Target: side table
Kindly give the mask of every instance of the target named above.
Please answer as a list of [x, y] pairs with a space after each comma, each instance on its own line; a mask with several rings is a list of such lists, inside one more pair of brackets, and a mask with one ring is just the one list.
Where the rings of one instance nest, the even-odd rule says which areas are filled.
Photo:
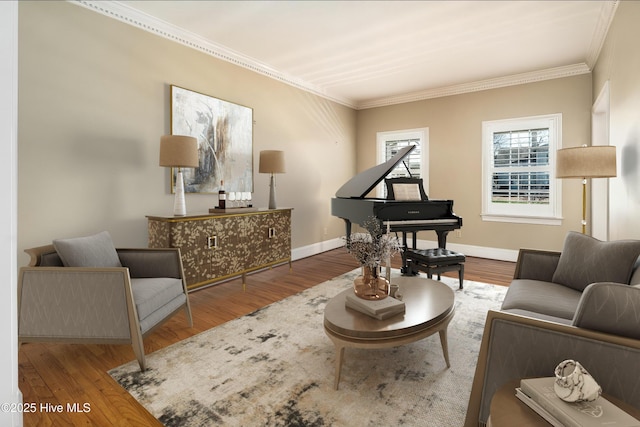
[[[510, 427], [514, 426], [523, 427], [549, 427], [550, 424], [515, 396], [515, 388], [519, 386], [520, 380], [515, 380], [507, 383], [498, 389], [491, 400], [490, 409], [490, 417], [487, 423], [487, 427]], [[604, 397], [634, 417], [640, 419], [640, 410], [637, 409], [607, 394], [603, 394]]]

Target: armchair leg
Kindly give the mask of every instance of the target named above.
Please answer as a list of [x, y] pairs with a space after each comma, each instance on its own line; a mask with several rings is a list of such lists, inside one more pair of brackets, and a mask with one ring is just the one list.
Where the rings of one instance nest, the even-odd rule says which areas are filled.
[[[186, 316], [188, 321], [189, 327], [193, 327], [193, 321], [190, 304], [189, 299], [189, 295], [187, 286], [183, 274], [183, 280], [182, 278], [184, 293], [186, 297], [185, 308], [184, 306]], [[243, 286], [244, 284], [244, 274], [243, 276]]]
[[139, 364], [141, 371], [146, 370], [146, 360], [144, 351], [144, 347], [142, 337], [140, 334], [135, 334], [132, 338], [132, 343], [133, 349]]
[[193, 320], [190, 305], [187, 299], [187, 302], [184, 307], [186, 316], [188, 321], [189, 327], [193, 327]]

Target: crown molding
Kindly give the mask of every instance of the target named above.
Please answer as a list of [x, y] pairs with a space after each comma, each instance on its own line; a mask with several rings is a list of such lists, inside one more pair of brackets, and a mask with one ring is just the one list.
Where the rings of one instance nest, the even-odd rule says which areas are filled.
[[575, 76], [592, 72], [585, 63], [572, 65], [525, 73], [450, 86], [425, 90], [402, 95], [381, 98], [372, 100], [364, 101], [358, 104], [358, 109], [366, 109], [429, 99], [456, 95], [531, 83], [547, 80]]
[[353, 109], [360, 110], [480, 91], [567, 77], [590, 73], [591, 69], [595, 64], [620, 0], [615, 0], [604, 3], [597, 28], [592, 41], [587, 62], [566, 66], [502, 77], [473, 82], [369, 100], [357, 101], [332, 95], [322, 88], [281, 72], [240, 53], [205, 39], [195, 34], [116, 1], [78, 0], [66, 0], [72, 3], [83, 7], [191, 48], [281, 82]]
[[357, 107], [355, 103], [348, 99], [333, 96], [321, 88], [296, 78], [280, 72], [258, 61], [219, 44], [214, 43], [188, 31], [116, 1], [76, 0], [66, 0], [73, 4], [87, 8], [93, 11], [133, 26], [178, 43], [212, 56], [284, 83], [354, 109]]
[[590, 69], [594, 67], [600, 54], [602, 48], [606, 39], [606, 37], [620, 2], [619, 0], [611, 0], [603, 3], [598, 21], [590, 47], [586, 62]]

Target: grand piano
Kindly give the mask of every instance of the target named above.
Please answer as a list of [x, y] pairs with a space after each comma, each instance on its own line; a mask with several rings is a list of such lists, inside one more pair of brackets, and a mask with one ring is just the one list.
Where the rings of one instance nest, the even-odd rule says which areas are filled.
[[[402, 233], [402, 243], [407, 249], [407, 233], [412, 233], [412, 248], [416, 249], [417, 231], [432, 230], [437, 233], [439, 247], [445, 249], [447, 234], [451, 231], [462, 227], [462, 218], [453, 213], [453, 200], [430, 200], [424, 190], [421, 178], [385, 178], [416, 146], [411, 145], [401, 149], [388, 161], [361, 172], [344, 184], [336, 193], [336, 197], [331, 200], [331, 214], [345, 220], [347, 240], [351, 234], [352, 223], [362, 224], [373, 216], [380, 221], [381, 229]], [[384, 178], [386, 182], [388, 199], [366, 197]]]

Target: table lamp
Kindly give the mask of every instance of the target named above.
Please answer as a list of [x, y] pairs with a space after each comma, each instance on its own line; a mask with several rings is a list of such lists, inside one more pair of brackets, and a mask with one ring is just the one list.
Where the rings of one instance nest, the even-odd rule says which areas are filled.
[[174, 212], [174, 216], [186, 216], [186, 208], [182, 168], [187, 167], [194, 168], [199, 166], [197, 139], [189, 136], [175, 135], [166, 135], [161, 137], [159, 165], [166, 167], [174, 167], [178, 168], [175, 185]]
[[584, 146], [561, 149], [557, 151], [556, 168], [556, 178], [582, 178], [582, 233], [586, 234], [586, 190], [587, 178], [607, 178], [616, 176], [616, 146]]
[[284, 152], [276, 150], [265, 150], [260, 152], [259, 169], [259, 173], [270, 173], [270, 186], [269, 209], [276, 209], [275, 188], [275, 174], [280, 173], [285, 173], [285, 169]]

